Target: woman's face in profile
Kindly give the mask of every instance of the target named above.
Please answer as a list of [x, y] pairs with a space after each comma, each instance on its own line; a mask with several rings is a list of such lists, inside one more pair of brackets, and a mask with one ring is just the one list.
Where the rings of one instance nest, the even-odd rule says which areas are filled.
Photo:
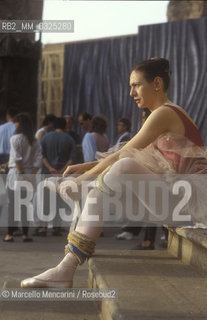
[[133, 97], [136, 103], [139, 108], [148, 108], [153, 105], [155, 97], [155, 91], [154, 84], [152, 81], [151, 83], [146, 80], [143, 73], [139, 71], [132, 71], [131, 75], [130, 76], [130, 96]]

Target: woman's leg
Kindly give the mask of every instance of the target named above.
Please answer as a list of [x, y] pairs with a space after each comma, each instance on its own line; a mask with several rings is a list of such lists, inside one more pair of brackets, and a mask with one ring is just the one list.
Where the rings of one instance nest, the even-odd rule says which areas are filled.
[[17, 227], [15, 226], [14, 217], [14, 191], [10, 189], [8, 189], [9, 204], [8, 207], [8, 232], [4, 239], [4, 241], [13, 241], [13, 234]]
[[[93, 189], [89, 194], [89, 196], [86, 201], [86, 204], [80, 218], [76, 228], [76, 231], [86, 235], [95, 242], [97, 241], [102, 230], [104, 223], [103, 200], [104, 202], [103, 193], [98, 189]], [[141, 165], [135, 160], [131, 158], [123, 158], [118, 161], [113, 165], [106, 175], [104, 180], [108, 187], [112, 189], [114, 184], [114, 180], [121, 175], [128, 174], [148, 174], [153, 173], [142, 165]], [[88, 221], [88, 217], [89, 213], [91, 217], [98, 215], [100, 221], [94, 222]], [[96, 204], [90, 204], [90, 198], [96, 199]]]
[[[87, 246], [87, 240], [91, 242], [93, 247], [95, 247], [95, 243], [99, 236], [103, 227], [103, 222], [101, 218], [99, 222], [97, 227], [97, 221], [94, 228], [93, 223], [83, 220], [87, 218], [89, 213], [92, 214], [101, 214], [102, 192], [96, 189], [92, 189], [89, 193], [86, 200], [82, 213], [75, 231], [68, 236], [76, 237], [75, 242], [77, 247], [73, 247], [73, 239], [69, 241], [70, 249], [65, 256], [61, 262], [55, 267], [48, 270], [43, 273], [32, 278], [26, 279], [21, 282], [21, 286], [26, 288], [27, 287], [71, 287], [74, 274], [78, 264], [82, 264], [87, 256], [87, 248], [85, 249], [86, 253], [81, 256], [79, 251], [77, 254], [77, 250], [81, 247], [82, 243]], [[97, 203], [95, 206], [90, 204], [91, 197], [96, 198]], [[100, 210], [96, 211], [98, 207]], [[84, 238], [82, 241], [82, 236]], [[80, 236], [80, 238], [77, 237]]]
[[[24, 287], [40, 287], [41, 285], [46, 286], [54, 286], [55, 281], [58, 286], [67, 286], [72, 285], [72, 280], [78, 264], [82, 264], [86, 258], [90, 256], [94, 250], [95, 244], [101, 233], [104, 224], [103, 200], [103, 192], [96, 188], [91, 190], [87, 196], [84, 207], [77, 225], [75, 231], [69, 234], [68, 238], [67, 253], [63, 260], [54, 268], [50, 269], [43, 273], [32, 278], [22, 281], [21, 286]], [[117, 161], [111, 168], [108, 174], [108, 177], [113, 176], [118, 176], [125, 173], [149, 173], [149, 170], [144, 167], [139, 165], [135, 160], [128, 158]], [[110, 179], [107, 179], [107, 185], [110, 185]], [[96, 202], [91, 201], [92, 197]], [[93, 220], [97, 217], [97, 221]]]

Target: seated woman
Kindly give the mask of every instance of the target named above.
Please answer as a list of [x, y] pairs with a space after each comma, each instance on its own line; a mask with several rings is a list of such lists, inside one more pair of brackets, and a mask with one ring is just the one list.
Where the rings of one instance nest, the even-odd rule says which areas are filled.
[[[166, 94], [169, 84], [169, 62], [165, 59], [154, 58], [142, 62], [136, 65], [132, 71], [130, 77], [130, 86], [131, 88], [130, 95], [140, 109], [147, 108], [152, 112], [138, 133], [120, 150], [110, 155], [100, 162], [92, 162], [71, 166], [67, 168], [64, 174], [80, 174], [75, 180], [78, 186], [91, 175], [98, 175], [102, 174], [103, 180], [111, 176], [118, 176], [124, 174], [151, 174], [155, 175], [165, 173], [200, 173], [207, 172], [207, 160], [201, 157], [202, 151], [197, 158], [194, 147], [201, 151], [203, 145], [203, 141], [195, 124], [182, 108], [169, 101]], [[31, 278], [26, 279], [21, 282], [21, 286], [25, 288], [30, 287], [71, 287], [75, 271], [78, 265], [83, 263], [94, 251], [96, 242], [99, 237], [103, 227], [104, 213], [101, 209], [102, 205], [103, 188], [95, 187], [88, 194], [80, 218], [74, 231], [68, 234], [68, 243], [66, 247], [66, 254], [64, 258], [57, 266]], [[59, 186], [58, 191], [63, 194], [66, 193], [75, 200], [76, 199], [69, 186], [66, 182], [62, 182]], [[88, 219], [89, 214], [99, 216], [99, 224], [95, 224]], [[91, 197], [96, 199], [96, 206], [89, 201]], [[185, 159], [186, 151], [188, 149], [188, 155]]]

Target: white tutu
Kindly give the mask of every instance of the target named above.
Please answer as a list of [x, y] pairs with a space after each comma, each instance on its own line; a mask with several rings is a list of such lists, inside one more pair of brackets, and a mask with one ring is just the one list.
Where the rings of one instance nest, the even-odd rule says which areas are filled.
[[[120, 150], [120, 159], [127, 158], [132, 158], [150, 170], [154, 174], [159, 175], [161, 180], [164, 180], [167, 184], [168, 189], [172, 191], [174, 186], [177, 181], [186, 181], [190, 191], [191, 192], [190, 197], [180, 213], [180, 215], [190, 215], [192, 223], [203, 227], [207, 226], [207, 151], [206, 147], [200, 147], [195, 144], [184, 136], [177, 135], [172, 133], [168, 133], [160, 136], [150, 145], [143, 149], [130, 148], [131, 147]], [[176, 201], [179, 202], [183, 200], [186, 195], [186, 190], [181, 187]], [[113, 148], [111, 148], [108, 153], [99, 154], [99, 158], [105, 158], [108, 154], [113, 152]], [[145, 208], [149, 207], [147, 202]], [[176, 204], [175, 202], [172, 206]]]

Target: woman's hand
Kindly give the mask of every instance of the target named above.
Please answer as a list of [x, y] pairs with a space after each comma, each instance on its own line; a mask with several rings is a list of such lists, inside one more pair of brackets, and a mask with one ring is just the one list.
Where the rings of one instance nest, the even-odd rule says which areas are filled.
[[79, 175], [84, 173], [88, 170], [89, 170], [95, 166], [96, 166], [98, 162], [96, 161], [92, 161], [94, 162], [89, 162], [78, 164], [73, 165], [69, 165], [66, 169], [63, 174], [64, 177], [70, 174], [79, 174]]
[[61, 182], [57, 187], [57, 191], [61, 196], [67, 200], [69, 198], [70, 198], [74, 201], [79, 201], [81, 198], [81, 185], [80, 180], [79, 180], [76, 178], [68, 178]]
[[63, 173], [63, 175], [64, 177], [70, 174], [80, 174], [84, 173], [83, 166], [85, 164], [74, 164], [76, 165], [71, 165], [67, 166], [66, 170]]

